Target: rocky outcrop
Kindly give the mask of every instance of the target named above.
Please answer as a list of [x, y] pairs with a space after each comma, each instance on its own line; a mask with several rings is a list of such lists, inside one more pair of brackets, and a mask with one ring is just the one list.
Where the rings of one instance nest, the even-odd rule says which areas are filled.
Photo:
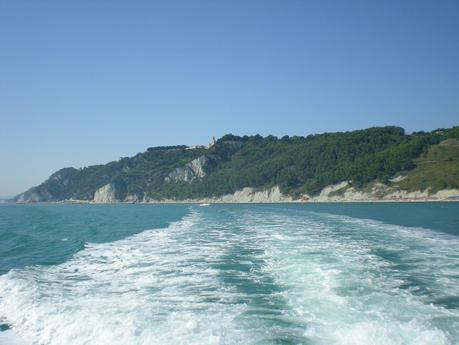
[[183, 167], [177, 168], [170, 173], [165, 177], [165, 182], [177, 182], [181, 181], [189, 183], [196, 179], [200, 179], [205, 177], [206, 173], [204, 169], [205, 166], [208, 162], [208, 158], [203, 155], [188, 163]]
[[28, 203], [43, 202], [64, 200], [70, 198], [70, 196], [67, 189], [72, 180], [78, 172], [78, 170], [73, 168], [63, 168], [50, 176], [43, 184], [31, 188], [25, 192], [16, 196], [15, 201], [18, 203]]
[[144, 202], [144, 199], [140, 197], [139, 196], [134, 194], [130, 194], [125, 197], [124, 202], [129, 203], [139, 203]]
[[[396, 187], [392, 187], [382, 183], [378, 182], [373, 183], [365, 188], [359, 189], [351, 186], [349, 182], [342, 182], [337, 184], [328, 186], [323, 189], [319, 195], [315, 196], [305, 196], [305, 199], [312, 202], [342, 202], [365, 201], [419, 201], [452, 200], [459, 196], [459, 189], [445, 189], [432, 193], [430, 189], [414, 191], [401, 190]], [[403, 180], [406, 176], [398, 176], [392, 180], [398, 182]]]
[[326, 187], [322, 189], [319, 195], [313, 198], [315, 202], [316, 201], [320, 201], [327, 200], [334, 194], [344, 190], [349, 186], [349, 182], [345, 181], [332, 185], [326, 186]]
[[181, 200], [175, 199], [167, 199], [157, 200], [145, 198], [142, 202], [151, 203], [266, 203], [289, 202], [296, 201], [291, 197], [281, 193], [279, 186], [275, 186], [271, 188], [263, 190], [255, 190], [254, 188], [248, 187], [244, 188], [233, 193], [217, 197], [193, 199], [185, 199]]
[[[279, 186], [275, 186], [268, 189], [260, 190], [249, 187], [244, 188], [233, 193], [217, 197], [190, 199], [153, 199], [146, 196], [139, 196], [131, 193], [121, 200], [116, 200], [116, 189], [114, 184], [110, 183], [103, 186], [95, 192], [93, 201], [67, 199], [66, 202], [71, 202], [84, 203], [88, 202], [99, 203], [116, 203], [120, 202], [129, 203], [271, 203], [294, 202], [344, 202], [401, 201], [424, 201], [459, 200], [459, 189], [447, 189], [441, 190], [435, 193], [430, 193], [430, 190], [408, 192], [403, 190], [397, 190], [379, 182], [375, 183], [369, 188], [362, 190], [353, 187], [349, 182], [345, 181], [324, 188], [319, 195], [314, 196], [306, 195], [296, 199], [281, 192]], [[21, 203], [27, 203], [40, 202], [49, 200], [43, 200], [44, 196], [32, 191], [28, 191], [17, 198], [16, 202]]]
[[454, 198], [459, 197], [459, 189], [446, 189], [440, 190], [435, 193], [430, 193], [429, 189], [421, 191], [414, 191], [410, 192], [403, 190], [394, 191], [384, 197], [384, 199], [407, 199], [414, 200], [421, 199], [442, 200], [446, 200]]
[[257, 191], [252, 188], [248, 187], [242, 189], [232, 194], [224, 195], [220, 197], [216, 198], [210, 199], [211, 202], [224, 203], [261, 203], [284, 202], [289, 202], [293, 201], [292, 197], [282, 194], [278, 185], [271, 188], [266, 190]]
[[406, 179], [408, 177], [405, 175], [399, 175], [395, 177], [391, 179], [390, 178], [390, 182], [394, 183], [398, 183]]
[[53, 196], [46, 190], [40, 190], [35, 187], [33, 187], [27, 191], [17, 196], [15, 199], [17, 203], [29, 203], [44, 202], [53, 200]]
[[110, 183], [103, 186], [96, 191], [94, 195], [94, 202], [97, 203], [113, 203], [117, 202], [115, 191], [116, 193], [116, 190], [114, 184]]

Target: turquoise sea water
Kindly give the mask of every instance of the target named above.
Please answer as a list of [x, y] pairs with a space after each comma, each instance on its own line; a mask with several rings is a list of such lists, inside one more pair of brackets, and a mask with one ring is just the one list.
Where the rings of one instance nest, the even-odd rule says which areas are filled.
[[213, 205], [206, 207], [190, 205], [0, 205], [0, 344], [259, 344], [388, 345], [459, 344], [459, 203], [382, 203], [376, 204], [235, 205]]

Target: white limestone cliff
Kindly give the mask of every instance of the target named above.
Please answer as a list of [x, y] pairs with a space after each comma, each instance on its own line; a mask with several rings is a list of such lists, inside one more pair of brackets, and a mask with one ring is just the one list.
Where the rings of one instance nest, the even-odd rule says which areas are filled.
[[113, 203], [117, 202], [115, 194], [116, 191], [113, 183], [110, 183], [103, 186], [96, 191], [94, 195], [94, 202], [97, 203]]
[[175, 169], [165, 177], [165, 182], [174, 182], [183, 181], [189, 183], [196, 179], [200, 179], [205, 177], [206, 175], [204, 168], [208, 161], [208, 158], [203, 155], [186, 164], [184, 167], [179, 167]]

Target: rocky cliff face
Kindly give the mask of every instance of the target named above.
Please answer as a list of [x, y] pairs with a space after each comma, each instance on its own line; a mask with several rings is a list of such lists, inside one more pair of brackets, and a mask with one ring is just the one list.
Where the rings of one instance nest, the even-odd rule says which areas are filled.
[[51, 175], [45, 182], [39, 186], [30, 188], [30, 189], [23, 193], [18, 195], [15, 199], [17, 203], [30, 203], [39, 202], [56, 201], [70, 198], [67, 192], [67, 188], [70, 182], [77, 172], [79, 170], [72, 168], [64, 168]]
[[115, 191], [116, 193], [116, 190], [114, 184], [110, 183], [103, 186], [96, 191], [94, 195], [94, 202], [97, 203], [113, 203], [117, 202]]
[[19, 203], [27, 203], [44, 202], [53, 200], [53, 196], [46, 190], [40, 190], [35, 187], [34, 187], [16, 197], [16, 202]]
[[146, 198], [141, 202], [150, 203], [265, 203], [288, 202], [296, 201], [291, 197], [281, 193], [279, 186], [275, 186], [271, 188], [263, 190], [255, 190], [254, 188], [248, 187], [239, 190], [232, 194], [227, 194], [222, 196], [216, 197], [192, 199], [183, 199], [179, 200], [175, 199], [165, 199], [159, 200]]
[[[410, 200], [414, 201], [431, 200], [452, 200], [459, 196], [459, 189], [443, 189], [433, 193], [430, 189], [413, 191], [402, 190], [395, 186], [391, 186], [378, 182], [373, 183], [365, 188], [360, 189], [353, 187], [348, 181], [343, 182], [325, 187], [318, 196], [305, 196], [305, 199], [312, 202], [324, 202], [369, 201], [398, 201]], [[391, 180], [394, 182], [401, 182], [406, 176], [399, 176]]]
[[205, 177], [206, 173], [204, 169], [209, 160], [206, 156], [202, 155], [188, 163], [183, 167], [177, 168], [170, 173], [165, 178], [165, 182], [177, 182], [181, 181], [189, 183], [196, 179], [200, 179]]
[[257, 191], [252, 188], [248, 187], [244, 188], [241, 190], [237, 191], [233, 194], [224, 195], [220, 197], [210, 199], [209, 202], [226, 203], [261, 203], [284, 202], [289, 202], [293, 201], [292, 197], [282, 194], [278, 185], [266, 190]]

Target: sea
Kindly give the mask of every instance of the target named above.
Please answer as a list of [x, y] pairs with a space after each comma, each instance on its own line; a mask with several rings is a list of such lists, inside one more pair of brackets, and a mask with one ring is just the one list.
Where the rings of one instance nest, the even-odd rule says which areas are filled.
[[429, 203], [256, 204], [210, 205], [68, 205], [64, 204], [0, 205], [0, 344], [5, 345], [90, 345], [166, 345], [251, 344], [370, 345], [436, 345], [459, 344], [459, 203]]

